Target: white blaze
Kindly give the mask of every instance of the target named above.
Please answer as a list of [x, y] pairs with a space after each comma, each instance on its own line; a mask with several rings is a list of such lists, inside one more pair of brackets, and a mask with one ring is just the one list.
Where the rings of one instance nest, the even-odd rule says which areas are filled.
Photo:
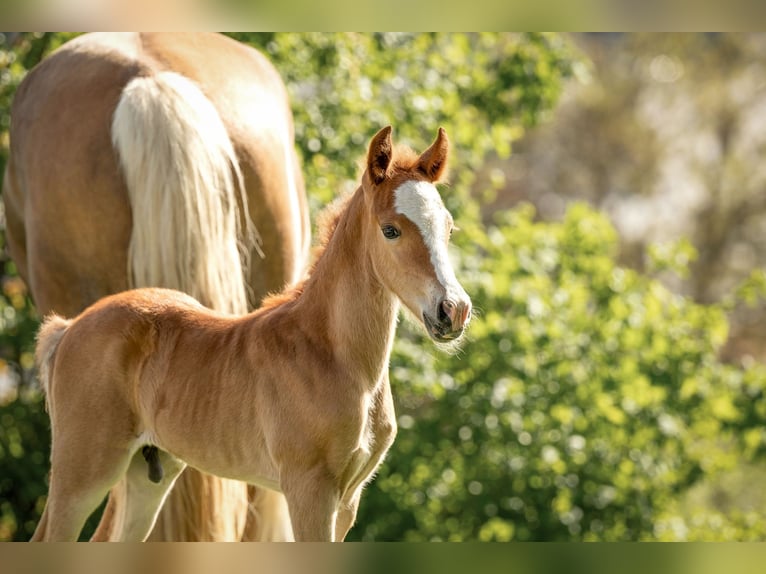
[[449, 260], [447, 247], [449, 228], [448, 222], [450, 217], [435, 186], [429, 182], [409, 180], [395, 190], [395, 210], [400, 214], [405, 216], [417, 226], [430, 253], [430, 258], [439, 282], [447, 291], [447, 297], [458, 297], [466, 295], [457, 280]]

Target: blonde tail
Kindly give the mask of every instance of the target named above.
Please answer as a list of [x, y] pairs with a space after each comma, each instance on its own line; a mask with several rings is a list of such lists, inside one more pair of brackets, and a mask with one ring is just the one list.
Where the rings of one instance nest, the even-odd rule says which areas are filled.
[[[206, 306], [225, 313], [244, 314], [248, 311], [248, 252], [260, 250], [257, 235], [249, 217], [242, 176], [233, 146], [218, 112], [194, 82], [174, 72], [161, 72], [149, 76], [133, 78], [125, 87], [113, 117], [112, 138], [128, 188], [133, 216], [133, 228], [128, 257], [130, 287], [158, 286], [177, 289], [193, 296]], [[247, 486], [243, 483], [219, 478], [188, 469], [179, 479], [164, 506], [150, 539], [174, 541], [231, 541], [241, 539], [248, 516]], [[106, 511], [107, 517], [120, 515], [120, 492], [112, 492]], [[97, 538], [108, 537], [116, 526], [105, 524]]]
[[125, 87], [113, 117], [112, 139], [119, 156], [129, 193], [134, 223], [130, 244], [128, 277], [131, 287], [159, 286], [181, 290], [193, 296], [206, 306], [228, 313], [243, 314], [248, 310], [247, 276], [249, 248], [258, 248], [258, 238], [249, 217], [240, 168], [224, 124], [214, 106], [194, 82], [174, 72], [161, 72], [153, 75], [135, 78]]

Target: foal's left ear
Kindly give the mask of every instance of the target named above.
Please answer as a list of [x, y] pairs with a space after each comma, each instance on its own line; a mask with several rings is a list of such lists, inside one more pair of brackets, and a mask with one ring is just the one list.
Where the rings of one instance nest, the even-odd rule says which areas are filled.
[[418, 169], [432, 182], [438, 181], [446, 171], [447, 159], [449, 148], [449, 140], [445, 130], [440, 127], [435, 141], [427, 150], [422, 153], [418, 161]]

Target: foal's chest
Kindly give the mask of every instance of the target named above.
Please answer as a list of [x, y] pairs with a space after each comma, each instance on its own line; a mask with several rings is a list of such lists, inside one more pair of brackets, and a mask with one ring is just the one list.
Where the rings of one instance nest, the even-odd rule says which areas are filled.
[[395, 433], [395, 427], [393, 407], [390, 400], [390, 390], [384, 388], [382, 396], [375, 396], [369, 397], [363, 410], [363, 415], [354, 446], [350, 449], [350, 453], [341, 476], [340, 484], [341, 496], [344, 501], [352, 499], [370, 478], [384, 457], [393, 440]]

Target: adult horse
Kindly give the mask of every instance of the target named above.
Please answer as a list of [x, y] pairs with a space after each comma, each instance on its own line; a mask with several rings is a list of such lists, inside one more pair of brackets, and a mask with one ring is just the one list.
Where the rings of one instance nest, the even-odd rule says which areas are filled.
[[[156, 286], [180, 289], [218, 311], [243, 314], [265, 295], [301, 278], [308, 253], [309, 221], [302, 177], [294, 149], [293, 125], [286, 90], [277, 72], [259, 52], [217, 34], [87, 34], [67, 43], [31, 71], [19, 87], [11, 110], [11, 147], [3, 187], [9, 250], [41, 313], [75, 315], [101, 297], [134, 287]], [[243, 484], [187, 470], [175, 486], [152, 534], [153, 540], [189, 540], [288, 539], [292, 536], [284, 498], [271, 491], [250, 489]], [[93, 539], [108, 539], [114, 523], [123, 513], [124, 483], [111, 491], [103, 520]]]

